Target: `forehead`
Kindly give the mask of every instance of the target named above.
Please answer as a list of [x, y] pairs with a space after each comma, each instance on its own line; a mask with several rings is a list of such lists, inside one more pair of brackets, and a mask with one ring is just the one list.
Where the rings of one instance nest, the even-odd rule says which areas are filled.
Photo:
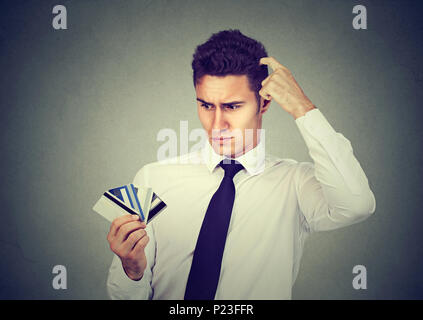
[[198, 97], [208, 101], [212, 99], [217, 99], [224, 100], [231, 99], [235, 97], [241, 97], [245, 99], [251, 98], [254, 99], [255, 97], [254, 92], [250, 88], [248, 78], [246, 75], [237, 75], [217, 76], [205, 75], [200, 79], [199, 83], [195, 86], [196, 92]]

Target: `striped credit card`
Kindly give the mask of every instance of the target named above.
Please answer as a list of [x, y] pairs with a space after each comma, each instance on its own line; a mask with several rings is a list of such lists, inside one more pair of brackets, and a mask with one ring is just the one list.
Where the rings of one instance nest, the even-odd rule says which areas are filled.
[[150, 221], [166, 208], [166, 205], [164, 201], [148, 187], [140, 187], [132, 184], [126, 185], [111, 189], [103, 193], [103, 194], [92, 209], [101, 215], [111, 222], [116, 218], [128, 213], [140, 216], [141, 221], [145, 221], [147, 223]]

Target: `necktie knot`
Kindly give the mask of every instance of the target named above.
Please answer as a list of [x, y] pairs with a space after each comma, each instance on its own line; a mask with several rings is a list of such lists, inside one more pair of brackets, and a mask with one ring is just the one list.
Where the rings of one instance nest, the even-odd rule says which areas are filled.
[[222, 160], [219, 164], [224, 170], [225, 172], [225, 176], [223, 177], [228, 177], [232, 179], [238, 172], [244, 168], [242, 164], [241, 164], [237, 161], [233, 159], [224, 159], [226, 160]]

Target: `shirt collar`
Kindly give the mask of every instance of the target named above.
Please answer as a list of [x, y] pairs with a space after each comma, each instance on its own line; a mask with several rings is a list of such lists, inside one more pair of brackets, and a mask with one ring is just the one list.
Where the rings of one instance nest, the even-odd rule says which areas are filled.
[[[243, 166], [250, 175], [256, 175], [264, 171], [265, 167], [265, 159], [266, 155], [265, 150], [265, 139], [264, 130], [260, 130], [260, 137], [259, 142], [254, 148], [239, 156], [234, 159], [243, 165]], [[207, 139], [201, 151], [202, 159], [208, 168], [211, 173], [220, 162], [227, 157], [219, 154], [215, 152], [208, 139]]]

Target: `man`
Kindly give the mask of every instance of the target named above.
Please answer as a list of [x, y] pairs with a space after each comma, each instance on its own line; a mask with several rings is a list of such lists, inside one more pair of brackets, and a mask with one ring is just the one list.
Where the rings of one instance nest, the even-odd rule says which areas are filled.
[[[109, 296], [114, 299], [290, 299], [292, 287], [297, 276], [304, 243], [311, 232], [330, 230], [350, 225], [364, 220], [375, 211], [375, 199], [363, 170], [353, 154], [350, 142], [332, 128], [323, 115], [304, 94], [289, 70], [267, 54], [263, 45], [235, 30], [227, 30], [215, 34], [205, 43], [197, 47], [192, 63], [199, 118], [209, 138], [202, 149], [179, 157], [174, 162], [156, 162], [145, 165], [135, 176], [134, 184], [150, 186], [168, 205], [165, 211], [147, 226], [130, 215], [114, 219], [108, 237], [111, 249], [115, 254], [107, 281]], [[263, 114], [267, 111], [272, 99], [293, 117], [304, 139], [314, 163], [283, 159], [267, 154], [264, 149], [264, 134], [261, 130]], [[267, 65], [274, 70], [268, 77]]]

